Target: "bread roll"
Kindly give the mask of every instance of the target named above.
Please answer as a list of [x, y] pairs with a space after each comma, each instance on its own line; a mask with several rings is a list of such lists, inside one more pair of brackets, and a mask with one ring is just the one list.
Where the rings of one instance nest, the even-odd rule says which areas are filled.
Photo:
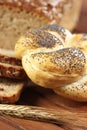
[[23, 36], [19, 38], [18, 42], [16, 43], [15, 50], [16, 56], [21, 59], [22, 59], [22, 64], [24, 69], [26, 73], [33, 82], [43, 87], [52, 89], [57, 93], [67, 98], [72, 99], [78, 101], [87, 101], [87, 83], [86, 79], [87, 75], [87, 52], [86, 48], [87, 44], [87, 35], [85, 34], [72, 34], [66, 29], [60, 26], [54, 24], [52, 25], [48, 25], [38, 29], [29, 32]]

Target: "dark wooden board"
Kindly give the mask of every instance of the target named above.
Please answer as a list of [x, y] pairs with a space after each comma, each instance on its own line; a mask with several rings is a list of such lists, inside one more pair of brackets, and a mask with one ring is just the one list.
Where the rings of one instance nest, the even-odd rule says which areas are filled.
[[[75, 111], [79, 112], [82, 111], [86, 112], [87, 110], [87, 103], [80, 103], [71, 101], [57, 95], [52, 91], [47, 89], [36, 87], [36, 88], [30, 85], [27, 89], [26, 87], [25, 89], [21, 95], [20, 100], [16, 103], [19, 104], [23, 104], [28, 105], [39, 106], [48, 108], [52, 108], [56, 111], [63, 109], [70, 111]], [[13, 118], [9, 117], [0, 117], [0, 130], [63, 130], [67, 129], [68, 130], [81, 130], [80, 128], [71, 126], [63, 126], [65, 125], [60, 126], [48, 123], [41, 122], [28, 120], [22, 119]], [[83, 4], [81, 13], [80, 18], [76, 27], [74, 31], [75, 32], [83, 33], [87, 33], [87, 0], [83, 0]]]

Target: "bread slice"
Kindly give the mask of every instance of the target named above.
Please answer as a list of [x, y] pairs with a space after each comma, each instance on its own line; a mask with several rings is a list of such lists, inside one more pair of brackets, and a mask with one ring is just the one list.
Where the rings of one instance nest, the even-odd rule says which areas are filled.
[[14, 80], [6, 78], [0, 78], [0, 103], [12, 103], [10, 104], [17, 102], [19, 98], [24, 86], [24, 82], [16, 80]]
[[44, 0], [46, 1], [42, 0], [0, 0], [0, 42], [2, 48], [4, 44], [6, 49], [14, 49], [15, 44], [20, 35], [21, 35], [27, 31], [28, 31], [31, 29], [33, 29], [38, 28], [47, 24], [53, 24], [53, 23], [61, 25], [70, 30], [71, 30], [75, 27], [78, 20], [80, 14], [81, 4], [82, 0]]
[[21, 60], [17, 59], [15, 56], [14, 51], [4, 49], [0, 49], [0, 103], [13, 103], [17, 102], [23, 89], [24, 88], [27, 77], [23, 69], [21, 64]]
[[0, 62], [3, 63], [7, 63], [13, 65], [14, 65], [18, 66], [16, 65], [21, 66], [22, 65], [21, 62], [22, 61], [18, 59], [15, 55], [14, 51], [13, 50], [3, 49], [4, 47], [1, 49], [0, 47]]
[[24, 81], [27, 77], [23, 68], [21, 64], [21, 60], [17, 59], [14, 54], [14, 51], [2, 49], [0, 49], [0, 76], [2, 77], [6, 77], [14, 79], [21, 79], [19, 80], [24, 79]]

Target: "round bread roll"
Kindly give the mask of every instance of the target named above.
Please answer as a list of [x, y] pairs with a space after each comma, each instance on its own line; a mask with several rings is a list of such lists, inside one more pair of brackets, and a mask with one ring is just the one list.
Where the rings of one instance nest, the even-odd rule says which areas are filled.
[[[35, 83], [43, 87], [50, 88], [54, 90], [58, 94], [71, 99], [79, 101], [86, 101], [87, 99], [85, 95], [84, 97], [84, 88], [86, 91], [86, 85], [82, 88], [81, 86], [87, 81], [83, 78], [86, 74], [86, 52], [85, 54], [86, 48], [85, 50], [86, 44], [86, 35], [84, 34], [76, 34], [72, 35], [69, 31], [64, 28], [55, 24], [53, 25], [49, 25], [45, 26], [33, 31], [29, 32], [20, 38], [16, 44], [15, 48], [15, 52], [17, 56], [17, 57], [22, 59], [22, 64], [25, 71], [31, 80]], [[78, 93], [81, 94], [81, 96], [78, 96]], [[80, 89], [79, 93], [78, 90], [78, 89]]]

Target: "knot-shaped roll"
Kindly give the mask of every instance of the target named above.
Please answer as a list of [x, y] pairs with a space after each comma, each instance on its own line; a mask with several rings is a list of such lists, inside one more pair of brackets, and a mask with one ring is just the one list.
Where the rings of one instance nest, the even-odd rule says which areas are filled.
[[26, 33], [24, 36], [21, 36], [15, 46], [15, 52], [17, 57], [22, 59], [22, 64], [25, 71], [31, 80], [35, 83], [43, 87], [50, 88], [54, 90], [57, 93], [65, 97], [78, 101], [87, 101], [87, 92], [86, 77], [87, 69], [86, 71], [87, 65], [86, 67], [87, 62], [86, 57], [87, 36], [84, 34], [72, 34], [66, 29], [57, 25], [47, 25], [45, 26], [40, 28]]

